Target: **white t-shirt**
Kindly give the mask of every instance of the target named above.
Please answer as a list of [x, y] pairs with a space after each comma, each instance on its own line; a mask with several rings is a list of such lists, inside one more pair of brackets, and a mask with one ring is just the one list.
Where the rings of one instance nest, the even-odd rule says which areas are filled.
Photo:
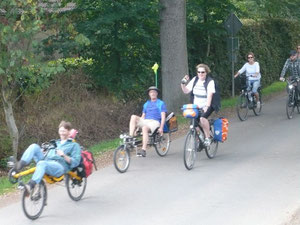
[[[250, 80], [257, 80], [261, 78], [260, 67], [258, 62], [254, 62], [254, 64], [250, 65], [248, 62], [243, 65], [243, 66], [239, 71], [240, 74], [244, 73], [246, 70], [246, 77]], [[258, 73], [258, 75], [259, 76], [255, 77], [252, 76], [256, 73]]]
[[[207, 104], [207, 93], [208, 92], [215, 93], [215, 85], [214, 80], [212, 80], [208, 83], [207, 87], [207, 92], [206, 92], [204, 85], [204, 81], [206, 80], [201, 81], [199, 78], [193, 90], [194, 98], [194, 104], [198, 105], [199, 108], [202, 108], [206, 106]], [[189, 91], [192, 91], [193, 85], [196, 78], [195, 76], [188, 84], [186, 87]]]

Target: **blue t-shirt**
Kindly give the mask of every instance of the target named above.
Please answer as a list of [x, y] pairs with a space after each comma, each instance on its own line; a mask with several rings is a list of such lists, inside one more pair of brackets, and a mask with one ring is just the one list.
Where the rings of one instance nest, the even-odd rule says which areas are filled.
[[161, 122], [161, 112], [167, 112], [166, 106], [164, 102], [159, 99], [155, 100], [157, 101], [151, 101], [149, 100], [144, 104], [143, 109], [143, 113], [145, 113], [145, 119], [151, 119], [156, 120], [160, 122]]

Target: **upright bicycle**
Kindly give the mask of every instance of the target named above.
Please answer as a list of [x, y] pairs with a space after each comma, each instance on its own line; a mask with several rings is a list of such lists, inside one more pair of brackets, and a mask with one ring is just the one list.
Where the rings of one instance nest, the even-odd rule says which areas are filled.
[[[189, 119], [191, 119], [191, 124], [188, 132], [185, 139], [184, 148], [184, 156], [183, 154], [184, 164], [186, 168], [186, 169], [191, 170], [194, 166], [196, 158], [196, 153], [205, 150], [206, 155], [210, 159], [214, 158], [217, 152], [218, 148], [218, 141], [214, 139], [214, 127], [213, 125], [214, 121], [213, 119], [209, 119], [210, 131], [210, 135], [212, 140], [210, 145], [211, 146], [207, 147], [204, 145], [204, 141], [205, 137], [203, 129], [199, 124], [198, 122], [198, 118], [195, 114], [195, 116]], [[199, 111], [200, 115], [203, 111]], [[200, 109], [196, 109], [194, 110], [198, 110]]]
[[[87, 178], [83, 174], [83, 169], [80, 165], [70, 171], [66, 174], [59, 177], [56, 177], [45, 174], [42, 181], [38, 184], [36, 184], [34, 189], [31, 193], [27, 193], [24, 187], [25, 185], [21, 178], [34, 173], [36, 167], [31, 168], [20, 172], [16, 172], [14, 168], [14, 164], [15, 160], [11, 159], [8, 163], [8, 166], [11, 167], [8, 175], [9, 177], [9, 181], [13, 184], [18, 183], [18, 188], [24, 190], [22, 194], [22, 206], [24, 214], [31, 220], [35, 220], [41, 215], [45, 205], [47, 205], [47, 188], [45, 182], [50, 184], [60, 182], [65, 178], [65, 183], [68, 194], [71, 199], [75, 201], [79, 201], [83, 196], [86, 188], [87, 182]], [[44, 151], [45, 155], [52, 149], [56, 147], [54, 141], [43, 143], [41, 147]]]
[[299, 94], [297, 90], [298, 84], [300, 80], [300, 78], [296, 77], [294, 77], [286, 80], [287, 84], [288, 97], [286, 103], [286, 111], [288, 119], [292, 119], [295, 108], [297, 108], [297, 112], [300, 113], [300, 108], [299, 110], [300, 104], [300, 103], [298, 99], [299, 95], [298, 97]]
[[247, 120], [248, 116], [248, 112], [249, 110], [253, 110], [254, 114], [258, 117], [261, 113], [262, 107], [262, 98], [261, 87], [258, 88], [259, 98], [260, 103], [261, 103], [259, 107], [257, 107], [257, 102], [256, 98], [251, 90], [252, 89], [251, 87], [247, 87], [247, 85], [246, 84], [242, 86], [242, 89], [237, 101], [236, 106], [236, 108], [237, 114], [240, 120], [243, 121]]

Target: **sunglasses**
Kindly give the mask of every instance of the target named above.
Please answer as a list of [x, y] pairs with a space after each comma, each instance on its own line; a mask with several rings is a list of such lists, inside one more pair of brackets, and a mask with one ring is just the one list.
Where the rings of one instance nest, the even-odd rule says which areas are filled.
[[197, 73], [201, 73], [202, 74], [206, 73], [206, 71], [197, 71]]

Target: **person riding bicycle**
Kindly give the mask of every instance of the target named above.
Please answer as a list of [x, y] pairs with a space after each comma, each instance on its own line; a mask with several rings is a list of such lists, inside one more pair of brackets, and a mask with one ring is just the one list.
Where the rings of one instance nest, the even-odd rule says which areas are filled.
[[[289, 73], [290, 78], [299, 78], [300, 76], [300, 59], [297, 58], [297, 51], [293, 50], [290, 51], [290, 56], [286, 61], [283, 68], [281, 73], [280, 76], [280, 81], [284, 81], [284, 77], [287, 72]], [[300, 93], [300, 85], [298, 82], [298, 85], [296, 89], [297, 95], [299, 100], [299, 94], [297, 93]], [[299, 45], [298, 47], [300, 47]]]
[[45, 157], [43, 153], [42, 148], [37, 144], [31, 144], [25, 151], [22, 156], [20, 161], [16, 163], [15, 168], [15, 172], [20, 172], [25, 166], [30, 164], [33, 158], [36, 163], [36, 169], [31, 179], [25, 186], [25, 191], [29, 193], [34, 190], [36, 184], [40, 183], [45, 173], [55, 177], [59, 177], [66, 173], [73, 168], [78, 166], [80, 162], [81, 158], [81, 150], [79, 144], [72, 141], [72, 138], [69, 138], [71, 129], [71, 122], [61, 121], [58, 131], [60, 139], [55, 141], [56, 145], [57, 145], [56, 149], [51, 149]]
[[182, 91], [186, 94], [191, 93], [191, 102], [199, 107], [204, 112], [200, 116], [200, 124], [202, 127], [204, 132], [205, 138], [204, 142], [205, 146], [210, 146], [212, 139], [210, 136], [210, 128], [208, 118], [212, 113], [214, 111], [218, 111], [220, 106], [220, 100], [219, 96], [215, 95], [216, 91], [215, 83], [213, 79], [208, 75], [211, 71], [209, 67], [205, 64], [200, 64], [196, 66], [197, 74], [187, 85], [189, 79], [189, 75], [185, 75], [184, 78], [187, 81], [182, 83], [181, 84]]
[[250, 52], [247, 55], [248, 62], [244, 64], [242, 68], [234, 75], [235, 78], [241, 74], [245, 72], [246, 72], [247, 86], [248, 90], [251, 90], [251, 85], [252, 87], [252, 92], [254, 95], [256, 99], [256, 107], [259, 108], [261, 103], [259, 99], [259, 95], [258, 91], [257, 91], [260, 86], [261, 75], [260, 71], [260, 67], [259, 63], [255, 61], [255, 58], [254, 53]]
[[158, 99], [159, 90], [156, 86], [152, 86], [148, 88], [147, 92], [150, 98], [143, 106], [142, 116], [140, 117], [136, 115], [132, 115], [130, 119], [129, 128], [129, 133], [130, 137], [136, 136], [135, 132], [137, 128], [141, 128], [143, 133], [142, 148], [137, 151], [137, 156], [146, 157], [146, 151], [149, 137], [148, 136], [149, 130], [152, 134], [158, 127], [159, 134], [163, 135], [163, 129], [165, 122], [167, 109], [165, 104], [162, 100]]

